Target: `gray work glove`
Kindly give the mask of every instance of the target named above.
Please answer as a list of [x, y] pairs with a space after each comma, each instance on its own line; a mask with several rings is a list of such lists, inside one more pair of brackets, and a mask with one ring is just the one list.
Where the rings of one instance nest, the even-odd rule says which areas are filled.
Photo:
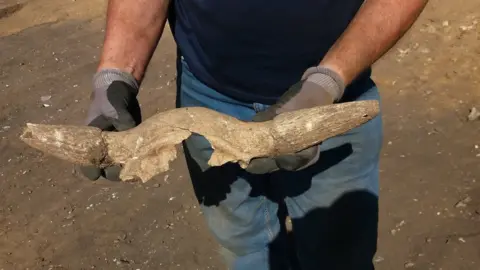
[[[252, 121], [261, 122], [271, 120], [277, 115], [281, 113], [331, 104], [339, 100], [342, 96], [345, 88], [345, 84], [340, 76], [332, 70], [319, 66], [307, 69], [301, 80], [289, 88], [285, 94], [281, 96], [277, 103], [273, 105], [266, 110], [255, 115]], [[318, 161], [320, 150], [318, 145], [316, 145], [293, 154], [269, 158], [261, 158], [253, 159], [246, 169], [249, 173], [262, 174], [273, 172], [281, 169], [291, 171], [297, 171], [308, 167]]]
[[[103, 69], [95, 74], [93, 80], [93, 91], [91, 97], [91, 104], [88, 113], [86, 123], [87, 125], [96, 127], [106, 131], [123, 131], [134, 127], [141, 123], [141, 112], [137, 97], [139, 86], [135, 78], [130, 74], [117, 69]], [[102, 169], [94, 166], [79, 166], [79, 170], [90, 180], [96, 180], [102, 176], [111, 181], [120, 181], [119, 176], [121, 168], [118, 166], [113, 166]]]

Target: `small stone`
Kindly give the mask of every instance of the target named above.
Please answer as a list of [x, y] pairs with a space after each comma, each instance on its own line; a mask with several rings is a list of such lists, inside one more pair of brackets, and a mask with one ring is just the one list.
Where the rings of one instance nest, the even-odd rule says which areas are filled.
[[457, 239], [459, 240], [459, 241], [463, 243], [466, 243], [465, 239], [461, 237]]
[[468, 196], [463, 199], [457, 202], [455, 205], [456, 208], [463, 208], [467, 206], [467, 204], [471, 202], [472, 200], [470, 196]]
[[462, 208], [466, 207], [466, 204], [461, 201], [460, 201], [454, 206], [457, 208]]
[[159, 185], [161, 184], [157, 183], [153, 185], [154, 188], [158, 188], [161, 186]]
[[3, 128], [4, 130], [8, 130], [12, 127], [8, 126], [4, 126]]
[[406, 56], [410, 51], [410, 48], [404, 49], [399, 49], [401, 48], [397, 49], [398, 52], [398, 54], [399, 52], [398, 57], [402, 58]]
[[480, 111], [479, 111], [474, 107], [472, 107], [468, 116], [468, 120], [470, 121], [474, 121], [479, 119], [480, 117]]
[[407, 223], [403, 220], [397, 224], [396, 227], [398, 228], [406, 224]]
[[474, 26], [475, 25], [471, 25], [467, 26], [460, 26], [460, 30], [465, 31], [469, 31], [473, 30]]
[[41, 100], [42, 102], [46, 102], [50, 100], [52, 96], [50, 95], [46, 95], [48, 96], [41, 96]]
[[416, 265], [412, 262], [406, 262], [404, 265], [404, 267], [407, 269], [412, 268]]
[[443, 21], [442, 26], [447, 27], [449, 26], [449, 21]]
[[379, 256], [377, 256], [374, 260], [375, 263], [379, 263], [385, 260], [383, 257]]
[[117, 237], [114, 241], [115, 243], [122, 242], [126, 241], [127, 237], [127, 234], [125, 233], [123, 233], [118, 236]]

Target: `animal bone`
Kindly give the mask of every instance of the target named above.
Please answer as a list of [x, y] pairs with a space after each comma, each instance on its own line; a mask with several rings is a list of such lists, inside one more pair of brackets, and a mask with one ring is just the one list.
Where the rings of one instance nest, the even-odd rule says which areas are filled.
[[211, 144], [214, 151], [209, 161], [209, 166], [219, 166], [229, 162], [238, 162], [244, 169], [254, 157], [270, 157], [297, 152], [354, 128], [368, 121], [377, 115], [379, 111], [378, 101], [358, 101], [317, 107], [284, 113], [267, 122], [245, 122], [232, 117], [206, 108], [198, 107], [179, 108], [154, 115], [133, 129], [121, 132], [106, 132], [94, 127], [83, 126], [28, 124], [20, 138], [31, 146], [56, 157], [77, 164], [103, 167], [118, 164], [123, 167], [119, 177], [125, 181], [139, 178], [145, 183], [154, 176], [169, 169], [169, 162], [177, 157], [176, 146], [194, 133], [204, 136]]

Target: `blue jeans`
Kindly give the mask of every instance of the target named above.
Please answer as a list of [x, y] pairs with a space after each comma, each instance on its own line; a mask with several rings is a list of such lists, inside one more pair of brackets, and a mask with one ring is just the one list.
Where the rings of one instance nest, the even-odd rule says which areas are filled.
[[[317, 164], [298, 172], [281, 171], [264, 175], [252, 175], [243, 170], [236, 164], [229, 164], [219, 167], [209, 167], [207, 163], [212, 151], [208, 141], [200, 135], [194, 135], [184, 142], [184, 147], [189, 171], [195, 192], [201, 206], [209, 228], [221, 247], [220, 251], [230, 269], [241, 270], [294, 269], [331, 270], [336, 269], [361, 270], [374, 269], [372, 260], [376, 251], [378, 212], [378, 166], [382, 140], [382, 122], [379, 116], [369, 122], [342, 135], [331, 138], [321, 144], [321, 155]], [[194, 77], [185, 61], [179, 61], [178, 94], [177, 107], [202, 106], [248, 121], [259, 111], [267, 109], [267, 105], [242, 102], [221, 94], [205, 85]], [[379, 93], [373, 81], [357, 84], [355, 89], [349, 89], [347, 93], [361, 93], [347, 98], [343, 101], [358, 100], [379, 100]], [[287, 214], [291, 218], [293, 230], [290, 234], [284, 225]]]

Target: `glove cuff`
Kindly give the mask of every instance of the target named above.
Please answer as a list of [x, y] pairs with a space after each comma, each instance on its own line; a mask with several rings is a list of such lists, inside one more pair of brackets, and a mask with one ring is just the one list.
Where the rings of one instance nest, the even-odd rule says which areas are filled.
[[321, 66], [315, 66], [317, 67], [312, 67], [306, 70], [302, 77], [308, 81], [312, 82], [316, 84], [324, 86], [324, 90], [329, 93], [332, 97], [335, 102], [341, 99], [344, 93], [345, 88], [345, 84], [343, 80], [338, 73], [328, 68]]
[[121, 81], [127, 84], [132, 87], [132, 90], [135, 90], [134, 94], [137, 95], [139, 90], [139, 84], [132, 74], [123, 71], [119, 69], [112, 69], [103, 69], [97, 72], [93, 77], [93, 87], [94, 91], [105, 90], [109, 87], [112, 82], [117, 81]]

